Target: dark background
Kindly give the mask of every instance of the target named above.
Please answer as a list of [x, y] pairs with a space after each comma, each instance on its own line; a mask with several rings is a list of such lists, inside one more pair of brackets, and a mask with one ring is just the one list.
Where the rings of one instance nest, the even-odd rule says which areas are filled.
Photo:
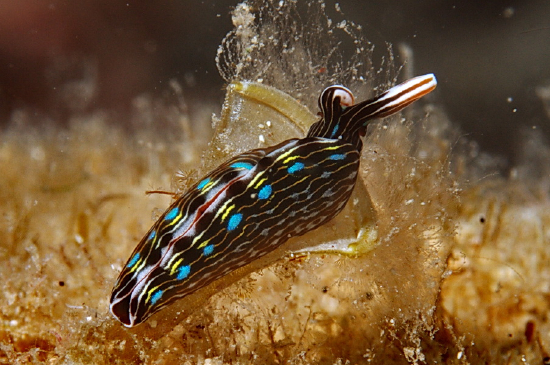
[[[109, 0], [59, 1], [30, 0], [26, 1], [3, 1], [0, 5], [0, 128], [8, 126], [15, 110], [22, 107], [35, 111], [37, 115], [51, 115], [61, 124], [71, 110], [106, 108], [115, 110], [122, 115], [129, 110], [133, 98], [143, 93], [161, 92], [167, 89], [168, 80], [175, 78], [184, 85], [184, 93], [191, 101], [203, 98], [221, 103], [223, 96], [223, 81], [218, 74], [214, 60], [219, 43], [232, 26], [229, 13], [238, 1], [198, 1], [194, 0], [142, 2], [131, 0], [122, 2]], [[395, 45], [405, 41], [414, 51], [415, 73], [434, 72], [439, 80], [437, 97], [454, 123], [458, 124], [469, 138], [479, 142], [483, 150], [504, 155], [513, 161], [521, 130], [535, 127], [550, 136], [550, 120], [544, 111], [543, 104], [535, 93], [535, 87], [550, 84], [550, 1], [486, 1], [481, 6], [479, 1], [407, 1], [385, 0], [358, 1], [342, 0], [339, 4], [346, 17], [362, 26], [366, 37], [382, 51], [386, 48], [385, 41]], [[95, 77], [97, 87], [80, 103], [67, 107], [66, 86], [69, 81]], [[327, 9], [334, 9], [334, 1], [327, 1]]]

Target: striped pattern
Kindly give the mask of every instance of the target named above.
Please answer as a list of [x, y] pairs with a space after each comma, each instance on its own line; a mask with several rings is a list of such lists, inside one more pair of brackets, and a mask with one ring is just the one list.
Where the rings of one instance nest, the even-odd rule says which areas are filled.
[[306, 138], [289, 140], [269, 148], [249, 151], [226, 162], [199, 181], [171, 205], [139, 243], [121, 273], [112, 292], [110, 309], [113, 315], [125, 325], [131, 327], [144, 321], [153, 314], [179, 298], [184, 297], [275, 249], [291, 237], [302, 235], [324, 224], [336, 216], [345, 206], [353, 190], [357, 177], [361, 149], [360, 134], [364, 132], [367, 120], [393, 113], [435, 88], [435, 78], [424, 76], [423, 80], [417, 78], [396, 87], [375, 99], [355, 105], [350, 91], [341, 86], [328, 87], [321, 95], [319, 102], [324, 117], [312, 126]]
[[319, 99], [319, 106], [324, 118], [312, 125], [308, 133], [308, 137], [315, 136], [330, 138], [342, 138], [355, 146], [360, 151], [362, 147], [361, 137], [365, 135], [368, 122], [373, 119], [382, 118], [394, 114], [435, 89], [437, 83], [434, 74], [429, 74], [416, 77], [394, 87], [382, 94], [374, 98], [349, 107], [340, 103], [340, 95], [348, 90], [341, 86], [331, 86], [324, 90]]

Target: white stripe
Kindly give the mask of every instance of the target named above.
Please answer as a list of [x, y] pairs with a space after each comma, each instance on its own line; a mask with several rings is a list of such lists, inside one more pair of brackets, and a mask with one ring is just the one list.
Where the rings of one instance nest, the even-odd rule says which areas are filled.
[[[415, 88], [414, 89], [404, 94], [400, 97], [394, 101], [390, 103], [385, 105], [383, 109], [387, 109], [411, 99], [416, 99], [422, 95], [436, 87], [437, 81], [434, 74], [426, 74], [428, 75], [419, 76], [406, 81], [405, 82], [394, 87], [387, 91], [385, 95], [376, 101], [378, 102], [395, 97], [397, 95], [406, 91], [407, 89], [411, 88]], [[425, 84], [418, 88], [413, 87], [421, 84], [425, 82]]]

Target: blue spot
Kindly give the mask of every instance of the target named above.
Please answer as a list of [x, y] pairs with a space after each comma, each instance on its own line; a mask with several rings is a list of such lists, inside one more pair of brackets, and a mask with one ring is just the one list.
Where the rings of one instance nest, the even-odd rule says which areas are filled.
[[339, 125], [336, 125], [333, 129], [331, 136], [332, 137], [334, 137], [336, 134], [339, 128]]
[[152, 240], [154, 237], [155, 239], [156, 233], [155, 231], [152, 231], [149, 236], [148, 239], [148, 240]]
[[233, 214], [229, 220], [227, 228], [229, 231], [233, 230], [238, 226], [242, 219], [242, 214], [238, 213], [237, 214]]
[[240, 169], [244, 169], [249, 170], [253, 168], [253, 165], [249, 163], [243, 162], [236, 162], [229, 166], [232, 168]]
[[164, 219], [167, 220], [171, 220], [175, 218], [178, 215], [179, 209], [178, 207], [175, 207], [166, 215]]
[[191, 269], [189, 265], [184, 265], [186, 266], [183, 266], [178, 269], [178, 273], [177, 278], [178, 280], [182, 280], [188, 277], [189, 274]]
[[212, 244], [211, 244], [204, 247], [203, 252], [204, 255], [207, 256], [211, 255], [213, 253], [214, 249], [214, 245]]
[[345, 154], [334, 154], [328, 157], [330, 158], [328, 159], [333, 160], [342, 160], [346, 158]]
[[129, 268], [135, 265], [138, 261], [140, 257], [140, 253], [136, 253], [128, 264], [127, 267]]
[[163, 291], [161, 290], [157, 290], [152, 296], [150, 302], [151, 300], [151, 305], [153, 305], [162, 297], [163, 293]]
[[272, 188], [271, 185], [266, 185], [262, 187], [258, 194], [258, 198], [262, 200], [269, 198], [272, 192]]
[[292, 174], [303, 169], [304, 168], [304, 164], [300, 162], [297, 162], [288, 168], [288, 173]]
[[202, 190], [210, 181], [210, 178], [205, 178], [207, 179], [202, 180], [197, 187], [198, 190]]

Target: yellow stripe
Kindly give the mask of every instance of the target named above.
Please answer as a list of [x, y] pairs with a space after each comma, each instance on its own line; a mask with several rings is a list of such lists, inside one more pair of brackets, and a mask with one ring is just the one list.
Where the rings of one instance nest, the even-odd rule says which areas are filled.
[[169, 268], [172, 264], [182, 253], [183, 252], [179, 252], [174, 254], [173, 254], [169, 261], [168, 262], [166, 266], [165, 264], [165, 268]]
[[178, 267], [181, 263], [183, 260], [183, 258], [179, 259], [174, 265], [173, 264], [170, 272], [170, 275], [174, 275], [174, 274]]
[[[222, 221], [222, 222], [226, 219], [228, 215], [231, 211], [232, 210], [236, 207], [235, 206], [234, 204], [232, 205], [228, 208], [226, 210], [223, 214], [221, 219]], [[223, 207], [221, 212], [220, 210], [220, 214], [222, 212], [224, 208]]]
[[[298, 147], [299, 146], [297, 146], [277, 157], [272, 165], [272, 166], [280, 160], [285, 158], [294, 152]], [[256, 175], [250, 182], [247, 186], [247, 189], [255, 185], [259, 178], [264, 174], [265, 170]], [[298, 157], [298, 156], [292, 156], [291, 159], [299, 158]]]
[[209, 239], [205, 241], [198, 246], [198, 249], [203, 248], [209, 243], [210, 239]]
[[266, 178], [264, 178], [258, 182], [254, 188], [257, 189], [268, 179]]
[[280, 160], [285, 158], [289, 155], [292, 154], [297, 147], [295, 147], [291, 149], [278, 157], [277, 158], [275, 161], [275, 162], [280, 161]]
[[296, 155], [294, 156], [292, 156], [283, 161], [283, 164], [286, 164], [291, 161], [297, 159], [301, 157], [302, 156]]
[[247, 186], [247, 190], [248, 189], [255, 184], [256, 181], [263, 175], [265, 171], [261, 171], [263, 172], [258, 173], [250, 182]]
[[231, 201], [231, 199], [229, 200], [224, 202], [224, 203], [216, 212], [214, 218], [215, 219], [221, 214], [223, 213], [228, 205]]
[[146, 302], [149, 302], [153, 292], [157, 290], [160, 286], [161, 285], [157, 285], [157, 286], [151, 289], [147, 292], [147, 295]]
[[181, 219], [183, 216], [183, 209], [179, 208], [181, 209], [178, 209], [178, 215], [172, 219], [169, 224], [166, 225], [168, 226], [176, 225], [180, 223], [181, 223]]
[[205, 192], [206, 192], [211, 189], [211, 188], [215, 183], [215, 181], [211, 180], [200, 190], [204, 193]]
[[199, 235], [195, 236], [195, 237], [192, 242], [191, 245], [191, 247], [194, 247], [197, 242], [197, 241], [201, 240], [202, 237], [207, 230], [203, 230]]
[[140, 265], [142, 261], [142, 258], [140, 257], [137, 262], [133, 265], [130, 271], [130, 273], [133, 273]]

